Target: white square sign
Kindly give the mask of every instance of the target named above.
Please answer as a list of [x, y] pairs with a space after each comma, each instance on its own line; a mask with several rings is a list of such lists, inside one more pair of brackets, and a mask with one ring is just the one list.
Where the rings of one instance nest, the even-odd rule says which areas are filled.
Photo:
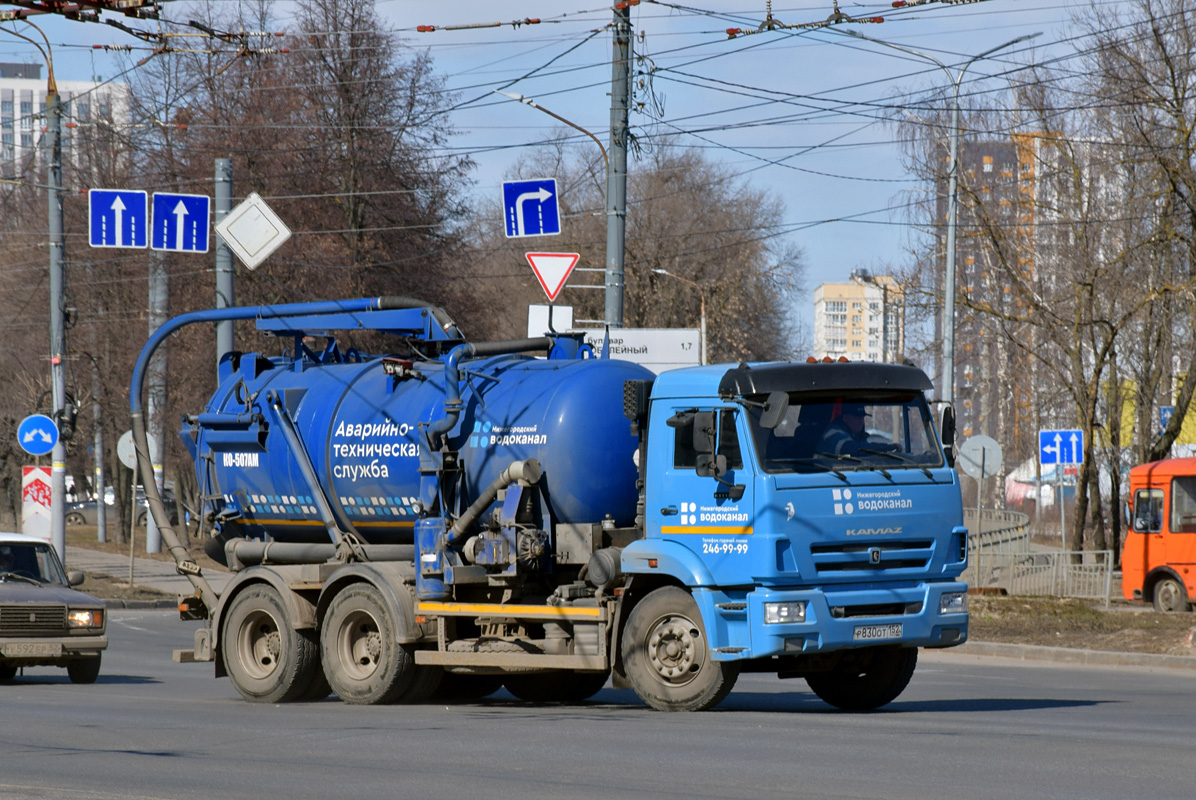
[[215, 228], [216, 232], [248, 269], [253, 270], [291, 236], [291, 231], [279, 218], [258, 194], [252, 192], [245, 200], [231, 211]]

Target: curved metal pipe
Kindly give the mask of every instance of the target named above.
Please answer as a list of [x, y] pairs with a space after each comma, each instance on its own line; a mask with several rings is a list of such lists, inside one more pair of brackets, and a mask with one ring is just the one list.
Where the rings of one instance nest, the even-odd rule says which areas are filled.
[[523, 461], [512, 462], [484, 492], [466, 510], [450, 529], [445, 537], [449, 546], [454, 545], [466, 536], [474, 523], [496, 499], [499, 491], [516, 482], [522, 482], [530, 485], [538, 482], [542, 476], [542, 468], [537, 459], [527, 459]]

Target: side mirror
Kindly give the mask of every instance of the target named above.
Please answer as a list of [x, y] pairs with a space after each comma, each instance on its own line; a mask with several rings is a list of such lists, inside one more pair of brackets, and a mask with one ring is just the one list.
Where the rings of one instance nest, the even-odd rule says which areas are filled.
[[702, 411], [694, 414], [693, 443], [693, 449], [700, 454], [713, 454], [715, 449], [715, 429], [714, 422], [715, 416], [713, 411]]
[[954, 467], [955, 463], [955, 458], [954, 447], [956, 435], [956, 422], [954, 412], [952, 406], [946, 406], [943, 410], [941, 419], [940, 430], [944, 449], [949, 466]]
[[718, 479], [727, 473], [727, 465], [726, 456], [722, 454], [714, 455], [707, 453], [702, 453], [697, 456], [696, 467], [696, 474], [700, 477], [712, 477]]
[[761, 427], [770, 430], [777, 428], [780, 423], [784, 418], [789, 406], [789, 398], [786, 392], [774, 391], [769, 394], [764, 405], [760, 420]]
[[75, 570], [67, 572], [67, 581], [69, 586], [77, 586], [82, 584], [85, 580], [85, 576], [83, 572]]

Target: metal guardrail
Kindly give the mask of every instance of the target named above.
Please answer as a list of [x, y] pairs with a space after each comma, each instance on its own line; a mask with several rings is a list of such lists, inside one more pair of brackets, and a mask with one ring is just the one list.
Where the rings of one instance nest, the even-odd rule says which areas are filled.
[[1107, 607], [1110, 603], [1114, 568], [1113, 551], [1031, 551], [1027, 516], [1018, 512], [982, 509], [978, 515], [976, 509], [965, 509], [964, 519], [969, 531], [969, 565], [962, 578], [970, 587], [983, 590], [999, 589], [1009, 594], [1068, 597], [1103, 600]]

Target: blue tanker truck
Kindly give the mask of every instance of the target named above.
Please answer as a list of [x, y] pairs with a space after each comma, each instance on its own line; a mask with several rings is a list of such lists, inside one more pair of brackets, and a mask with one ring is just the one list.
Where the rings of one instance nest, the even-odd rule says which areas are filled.
[[[949, 456], [954, 424], [946, 413], [938, 436], [925, 397], [931, 381], [916, 367], [867, 363], [774, 363], [702, 366], [654, 374], [635, 364], [603, 357], [572, 333], [505, 342], [469, 343], [444, 311], [405, 297], [379, 298], [200, 311], [171, 319], [141, 351], [132, 379], [131, 402], [139, 469], [165, 543], [196, 592], [179, 600], [181, 615], [207, 622], [175, 660], [208, 661], [249, 701], [276, 703], [337, 696], [349, 703], [419, 702], [435, 694], [474, 699], [504, 688], [527, 702], [579, 702], [612, 681], [661, 711], [704, 711], [722, 701], [743, 671], [803, 679], [819, 698], [843, 710], [873, 709], [896, 699], [911, 679], [919, 649], [957, 646], [968, 637], [967, 586], [959, 581], [968, 557], [959, 484]], [[160, 343], [185, 324], [250, 319], [264, 334], [282, 339], [276, 355], [236, 351], [221, 359], [218, 388], [201, 413], [184, 417], [181, 435], [199, 478], [204, 549], [234, 573], [218, 595], [169, 523], [153, 485], [141, 400], [147, 364]], [[343, 346], [333, 334], [347, 330], [387, 340], [385, 356]]]

